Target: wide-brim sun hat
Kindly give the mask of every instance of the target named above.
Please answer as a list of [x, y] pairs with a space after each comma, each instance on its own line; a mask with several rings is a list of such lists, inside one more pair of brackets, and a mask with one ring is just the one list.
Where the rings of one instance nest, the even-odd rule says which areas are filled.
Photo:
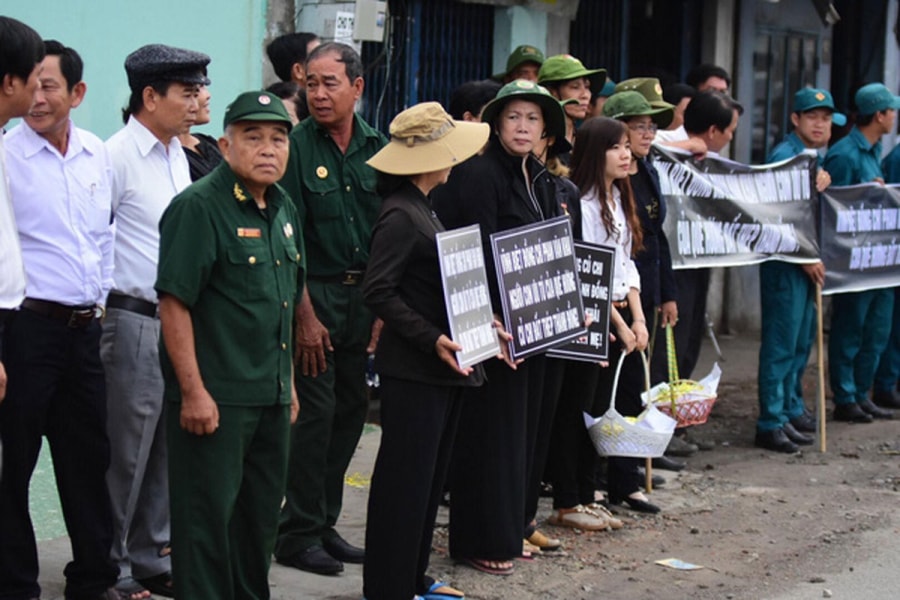
[[541, 109], [545, 124], [545, 131], [548, 136], [565, 137], [566, 131], [566, 121], [565, 113], [559, 101], [544, 87], [528, 80], [520, 79], [507, 84], [500, 89], [496, 97], [485, 106], [482, 112], [481, 118], [483, 122], [493, 125], [502, 110], [510, 101], [521, 100], [537, 104]]
[[665, 129], [672, 122], [674, 115], [673, 106], [656, 108], [652, 107], [644, 95], [636, 91], [622, 91], [615, 93], [607, 99], [602, 110], [604, 116], [619, 120], [624, 120], [632, 117], [649, 116], [659, 129]]
[[405, 176], [438, 171], [458, 165], [477, 153], [486, 143], [491, 129], [487, 124], [453, 120], [438, 102], [423, 102], [403, 111], [392, 120], [389, 130], [391, 141], [365, 163], [383, 173]]
[[563, 82], [583, 77], [589, 79], [592, 90], [601, 90], [606, 82], [608, 72], [604, 69], [587, 69], [579, 59], [569, 54], [563, 54], [548, 57], [541, 66], [538, 77], [538, 83], [542, 84]]

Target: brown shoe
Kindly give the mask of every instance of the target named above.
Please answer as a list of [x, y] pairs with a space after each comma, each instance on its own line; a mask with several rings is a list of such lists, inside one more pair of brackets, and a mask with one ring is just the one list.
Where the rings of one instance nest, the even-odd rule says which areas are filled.
[[534, 532], [526, 541], [543, 551], [549, 551], [547, 552], [558, 550], [562, 545], [560, 539], [550, 538], [540, 531], [536, 530]]

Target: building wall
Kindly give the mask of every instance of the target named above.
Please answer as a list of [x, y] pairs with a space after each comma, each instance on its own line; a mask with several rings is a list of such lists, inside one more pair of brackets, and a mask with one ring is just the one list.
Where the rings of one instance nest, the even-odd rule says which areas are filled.
[[72, 113], [76, 123], [105, 139], [122, 126], [121, 111], [130, 96], [123, 63], [128, 54], [144, 44], [161, 43], [202, 51], [213, 57], [209, 69], [212, 98], [212, 123], [199, 129], [216, 136], [220, 134], [224, 108], [238, 93], [261, 86], [264, 57], [263, 42], [266, 31], [267, 0], [245, 0], [224, 2], [217, 0], [157, 0], [151, 3], [125, 2], [118, 0], [42, 0], [38, 2], [7, 2], [3, 10], [4, 14], [27, 23], [46, 39], [55, 39], [78, 50], [85, 63], [85, 79], [88, 89], [85, 102]]

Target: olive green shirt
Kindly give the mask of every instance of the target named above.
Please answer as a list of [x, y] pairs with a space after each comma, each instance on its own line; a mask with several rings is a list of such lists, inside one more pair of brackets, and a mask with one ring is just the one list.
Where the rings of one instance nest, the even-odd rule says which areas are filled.
[[308, 274], [310, 278], [335, 278], [348, 269], [363, 269], [368, 262], [371, 233], [380, 209], [381, 200], [376, 191], [376, 171], [364, 163], [386, 144], [386, 138], [370, 126], [358, 115], [354, 115], [353, 132], [346, 153], [342, 153], [330, 136], [327, 130], [310, 117], [301, 122], [292, 131], [289, 163], [281, 184], [295, 202], [303, 228], [308, 257]]
[[[270, 186], [266, 193], [267, 209], [261, 210], [224, 161], [206, 177], [194, 183], [173, 199], [160, 221], [160, 251], [156, 289], [159, 294], [171, 294], [187, 306], [191, 314], [197, 359], [205, 387], [219, 405], [258, 406], [290, 403], [292, 348], [292, 327], [295, 304], [303, 290], [305, 265], [302, 234], [296, 208], [279, 185]], [[165, 347], [161, 342], [160, 358], [165, 382], [165, 399], [177, 402], [181, 400], [180, 388]]]

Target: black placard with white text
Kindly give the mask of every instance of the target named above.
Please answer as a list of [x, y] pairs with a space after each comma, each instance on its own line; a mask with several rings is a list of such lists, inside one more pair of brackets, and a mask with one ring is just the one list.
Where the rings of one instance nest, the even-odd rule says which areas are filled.
[[548, 350], [547, 357], [596, 362], [608, 359], [609, 343], [609, 326], [611, 299], [609, 291], [613, 278], [615, 248], [579, 241], [574, 241], [580, 289], [586, 314], [593, 318], [586, 334], [572, 341]]
[[573, 239], [569, 218], [564, 216], [517, 228], [495, 233], [490, 236], [506, 328], [512, 336], [512, 354], [516, 359], [539, 353], [585, 334], [583, 302], [579, 289]]

